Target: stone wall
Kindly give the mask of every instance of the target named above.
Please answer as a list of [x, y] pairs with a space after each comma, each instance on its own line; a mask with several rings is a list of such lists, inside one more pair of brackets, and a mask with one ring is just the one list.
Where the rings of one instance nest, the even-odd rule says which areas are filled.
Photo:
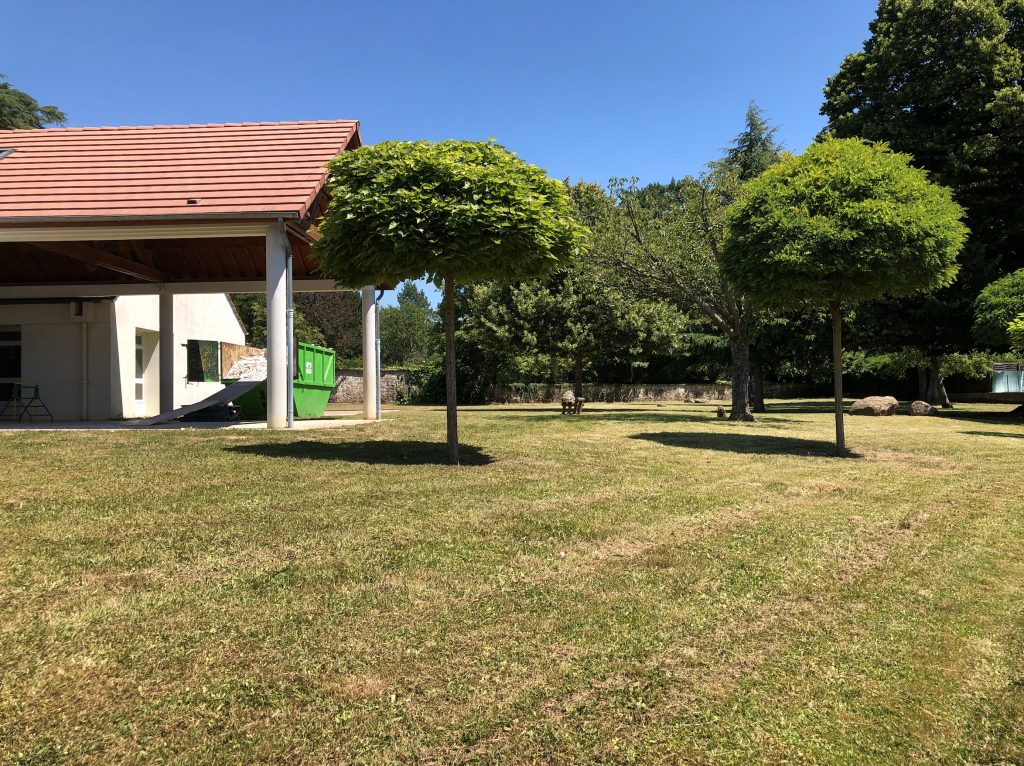
[[[616, 402], [677, 401], [681, 402], [730, 400], [732, 395], [731, 385], [718, 384], [583, 384], [583, 395], [589, 402]], [[560, 402], [562, 393], [573, 390], [572, 384], [556, 384], [526, 387], [511, 386], [503, 389], [503, 402], [508, 403], [549, 403]], [[765, 384], [764, 396], [769, 399], [806, 398], [830, 395], [830, 387], [798, 384]]]
[[[363, 403], [363, 369], [342, 369], [336, 371], [336, 385], [329, 398], [330, 403]], [[409, 380], [410, 374], [408, 370], [401, 369], [381, 368], [381, 401], [385, 404], [395, 404], [399, 390], [407, 397], [409, 390]]]

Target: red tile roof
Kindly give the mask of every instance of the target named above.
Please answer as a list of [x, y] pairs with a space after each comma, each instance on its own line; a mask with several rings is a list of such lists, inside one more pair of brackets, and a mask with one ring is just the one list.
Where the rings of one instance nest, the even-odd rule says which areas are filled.
[[303, 217], [325, 180], [324, 164], [343, 151], [360, 146], [358, 121], [300, 122], [51, 129], [0, 131], [0, 149], [15, 149], [0, 161], [0, 223], [118, 219], [175, 219], [273, 217], [280, 215]]

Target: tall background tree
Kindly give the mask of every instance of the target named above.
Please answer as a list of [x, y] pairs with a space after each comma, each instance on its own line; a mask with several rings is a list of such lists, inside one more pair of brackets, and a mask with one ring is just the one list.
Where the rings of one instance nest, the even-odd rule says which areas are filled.
[[965, 207], [971, 236], [960, 257], [961, 269], [955, 284], [936, 292], [860, 307], [851, 329], [861, 345], [883, 352], [914, 348], [930, 361], [930, 390], [940, 392], [941, 380], [935, 377], [945, 356], [971, 351], [975, 299], [984, 287], [1002, 275], [1024, 267], [1024, 217], [1021, 212], [1024, 189], [1024, 96], [1021, 89], [1024, 16], [1019, 0], [882, 0], [862, 51], [849, 55], [827, 85], [822, 113], [830, 119], [826, 132], [841, 138], [856, 137], [886, 142], [896, 151], [912, 155], [914, 164], [931, 172], [933, 180], [952, 189], [958, 202]]
[[601, 274], [585, 256], [545, 279], [506, 287], [491, 283], [478, 286], [470, 291], [470, 310], [465, 329], [497, 359], [502, 359], [504, 372], [525, 372], [528, 365], [524, 359], [546, 360], [552, 368], [570, 370], [575, 396], [582, 396], [585, 374], [596, 365], [622, 363], [644, 364], [643, 360], [659, 353], [669, 353], [682, 328], [683, 317], [668, 304], [629, 299], [601, 280]]
[[732, 359], [732, 420], [752, 420], [749, 398], [750, 371], [748, 350], [762, 319], [750, 311], [741, 292], [735, 291], [719, 269], [720, 248], [725, 236], [725, 214], [741, 185], [734, 169], [714, 164], [707, 173], [698, 179], [689, 177], [666, 186], [651, 186], [641, 190], [625, 179], [613, 179], [608, 188], [613, 202], [594, 225], [593, 249], [609, 280], [636, 299], [665, 301], [687, 312], [698, 314], [714, 331], [728, 338]]
[[1016, 319], [1019, 314], [1024, 313], [1024, 269], [1020, 269], [990, 284], [981, 291], [975, 303], [975, 321], [972, 329], [975, 339], [983, 346], [1001, 351], [1010, 344], [1010, 337], [1007, 330], [1008, 324]]
[[294, 302], [296, 317], [300, 314], [309, 325], [317, 329], [324, 336], [323, 345], [335, 350], [339, 360], [351, 359], [362, 355], [362, 328], [361, 299], [358, 293], [346, 291], [332, 292], [302, 292], [294, 294]]
[[892, 152], [884, 145], [829, 137], [795, 157], [788, 157], [748, 185], [747, 192], [731, 209], [721, 265], [724, 275], [758, 304], [782, 310], [827, 308], [832, 316], [837, 452], [846, 455], [843, 418], [841, 326], [843, 306], [940, 288], [952, 282], [957, 272], [956, 258], [966, 238], [962, 209], [953, 201], [949, 190], [929, 182], [925, 171], [909, 166], [910, 157]]
[[13, 87], [4, 75], [0, 74], [0, 130], [31, 129], [43, 128], [49, 125], [65, 125], [68, 119], [65, 113], [53, 106], [42, 106], [30, 95]]
[[[267, 318], [266, 297], [265, 293], [238, 293], [229, 296], [245, 329], [247, 345], [265, 349], [267, 341]], [[301, 342], [324, 346], [328, 340], [320, 328], [310, 323], [301, 311], [295, 310], [293, 326], [296, 339]]]
[[426, 294], [411, 281], [406, 281], [399, 288], [397, 294], [397, 305], [383, 308], [380, 313], [380, 332], [382, 364], [395, 365], [421, 364], [432, 356], [437, 345], [439, 329], [437, 313], [431, 306]]
[[[776, 140], [778, 129], [764, 116], [766, 112], [751, 100], [746, 114], [744, 130], [732, 140], [718, 164], [735, 170], [737, 179], [742, 183], [755, 179], [771, 166], [779, 162], [785, 145]], [[750, 394], [751, 410], [755, 413], [765, 413], [764, 394], [764, 360], [774, 355], [773, 343], [780, 344], [791, 340], [785, 330], [790, 324], [776, 322], [776, 332], [765, 336], [758, 333], [755, 344], [750, 347], [751, 390]]]
[[328, 164], [332, 200], [319, 230], [323, 237], [314, 248], [322, 273], [349, 287], [427, 277], [443, 289], [448, 458], [451, 465], [458, 465], [455, 335], [455, 284], [494, 280], [513, 284], [546, 275], [579, 253], [584, 244], [585, 230], [575, 221], [563, 185], [494, 142], [443, 141], [438, 143], [422, 142], [386, 142], [344, 153]]

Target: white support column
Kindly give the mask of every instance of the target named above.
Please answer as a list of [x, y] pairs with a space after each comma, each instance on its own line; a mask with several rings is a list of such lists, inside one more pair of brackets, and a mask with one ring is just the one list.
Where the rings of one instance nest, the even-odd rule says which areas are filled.
[[288, 375], [287, 342], [287, 309], [286, 250], [277, 225], [267, 226], [266, 235], [267, 350], [267, 429], [282, 429], [288, 427], [287, 399]]
[[379, 385], [376, 340], [375, 288], [371, 285], [362, 287], [363, 358], [363, 406], [364, 420], [373, 420], [377, 419], [376, 404], [377, 389]]
[[169, 289], [169, 285], [163, 285], [159, 295], [159, 333], [158, 350], [159, 360], [158, 364], [159, 374], [159, 402], [161, 414], [170, 412], [175, 409], [174, 392], [175, 377], [174, 372], [175, 343], [174, 332], [174, 295]]

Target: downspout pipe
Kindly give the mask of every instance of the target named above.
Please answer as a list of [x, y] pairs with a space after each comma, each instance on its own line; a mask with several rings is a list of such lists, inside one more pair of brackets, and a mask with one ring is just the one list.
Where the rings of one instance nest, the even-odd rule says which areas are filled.
[[[82, 359], [81, 372], [81, 420], [85, 421], [89, 419], [89, 355], [88, 332], [88, 322], [84, 321], [81, 324], [81, 355]], [[83, 319], [84, 319], [85, 310], [83, 301]]]
[[287, 410], [287, 427], [290, 429], [294, 428], [294, 380], [295, 376], [294, 321], [292, 272], [293, 268], [293, 254], [283, 217], [278, 217], [278, 223], [286, 254], [286, 342], [287, 376], [286, 402]]

